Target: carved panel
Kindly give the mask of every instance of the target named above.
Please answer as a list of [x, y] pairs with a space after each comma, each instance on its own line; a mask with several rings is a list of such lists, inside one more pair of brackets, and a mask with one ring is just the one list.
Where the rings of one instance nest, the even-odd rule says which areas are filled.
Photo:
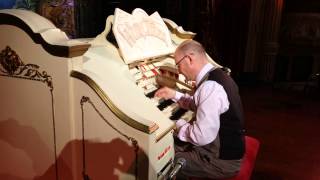
[[48, 87], [52, 90], [53, 88], [52, 81], [52, 77], [48, 75], [46, 71], [39, 72], [39, 66], [34, 64], [24, 64], [20, 58], [16, 53], [14, 50], [12, 50], [8, 45], [5, 49], [0, 52], [0, 76], [9, 76], [18, 78], [34, 80], [39, 81], [46, 83]]

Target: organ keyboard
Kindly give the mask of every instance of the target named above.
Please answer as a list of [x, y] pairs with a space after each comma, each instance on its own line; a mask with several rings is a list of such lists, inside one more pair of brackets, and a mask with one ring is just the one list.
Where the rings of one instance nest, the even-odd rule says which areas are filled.
[[[145, 96], [151, 100], [156, 107], [166, 115], [169, 119], [173, 120], [177, 120], [182, 118], [188, 121], [192, 119], [193, 114], [190, 110], [189, 112], [185, 109], [180, 108], [178, 104], [172, 100], [169, 99], [167, 100], [154, 97], [155, 92], [162, 86], [167, 86], [181, 91], [185, 90], [190, 92], [192, 87], [186, 81], [185, 83], [185, 78], [181, 74], [179, 75], [177, 70], [173, 67], [168, 67], [168, 64], [172, 66], [172, 62], [162, 62], [157, 61], [153, 63], [142, 63], [135, 66], [130, 69], [130, 73], [134, 78], [138, 87], [143, 89]], [[174, 63], [173, 57], [169, 57], [171, 61]], [[180, 85], [180, 88], [177, 87], [178, 81]], [[160, 66], [164, 63], [166, 63], [166, 66]], [[183, 80], [179, 80], [179, 76], [181, 79]]]

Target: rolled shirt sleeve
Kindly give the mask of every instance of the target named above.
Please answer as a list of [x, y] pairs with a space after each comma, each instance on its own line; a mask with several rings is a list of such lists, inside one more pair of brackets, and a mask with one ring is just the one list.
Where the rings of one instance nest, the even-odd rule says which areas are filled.
[[[186, 122], [185, 120], [181, 119], [176, 122], [176, 126], [178, 131], [177, 137], [182, 141], [189, 142], [195, 145], [200, 146], [208, 144], [212, 142], [216, 137], [218, 133], [220, 126], [220, 115], [228, 110], [229, 106], [229, 102], [226, 93], [224, 89], [221, 85], [214, 81], [206, 81], [198, 88], [194, 95], [192, 100], [197, 108], [196, 113], [196, 120], [191, 123]], [[185, 96], [180, 96], [179, 100], [180, 99]]]

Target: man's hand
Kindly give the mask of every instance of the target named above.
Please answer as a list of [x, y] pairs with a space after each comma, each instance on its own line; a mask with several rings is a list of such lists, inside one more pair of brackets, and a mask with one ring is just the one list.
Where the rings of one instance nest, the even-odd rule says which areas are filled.
[[160, 89], [156, 91], [155, 96], [161, 98], [163, 98], [167, 100], [167, 99], [171, 99], [175, 97], [175, 95], [176, 91], [170, 88], [166, 87], [164, 87], [160, 88]]

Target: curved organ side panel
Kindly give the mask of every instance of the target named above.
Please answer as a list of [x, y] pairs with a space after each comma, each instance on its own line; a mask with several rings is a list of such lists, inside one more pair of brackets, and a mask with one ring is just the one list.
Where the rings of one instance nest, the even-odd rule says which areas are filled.
[[75, 126], [74, 132], [77, 140], [73, 147], [80, 162], [73, 164], [78, 167], [75, 172], [77, 177], [81, 176], [83, 171], [91, 179], [148, 179], [148, 168], [153, 168], [148, 166], [149, 146], [155, 146], [149, 134], [143, 132], [129, 126], [118, 118], [106, 104], [102, 97], [98, 96], [95, 89], [99, 88], [97, 85], [82, 78], [76, 75], [73, 75], [72, 82], [73, 86], [79, 90], [74, 93], [73, 99], [74, 109], [74, 120], [79, 122], [74, 122]]
[[72, 167], [65, 166], [65, 163], [59, 159], [59, 155], [62, 151], [63, 147], [74, 138], [71, 130], [73, 126], [70, 121], [72, 109], [70, 102], [70, 84], [69, 73], [72, 59], [77, 59], [79, 55], [85, 52], [89, 45], [78, 41], [69, 41], [66, 37], [60, 30], [55, 28], [49, 21], [32, 12], [21, 10], [0, 10], [0, 34], [1, 38], [0, 45], [0, 96], [1, 100], [0, 105], [0, 156], [1, 160], [0, 171], [0, 179], [57, 179], [65, 174], [69, 174], [72, 178]]

